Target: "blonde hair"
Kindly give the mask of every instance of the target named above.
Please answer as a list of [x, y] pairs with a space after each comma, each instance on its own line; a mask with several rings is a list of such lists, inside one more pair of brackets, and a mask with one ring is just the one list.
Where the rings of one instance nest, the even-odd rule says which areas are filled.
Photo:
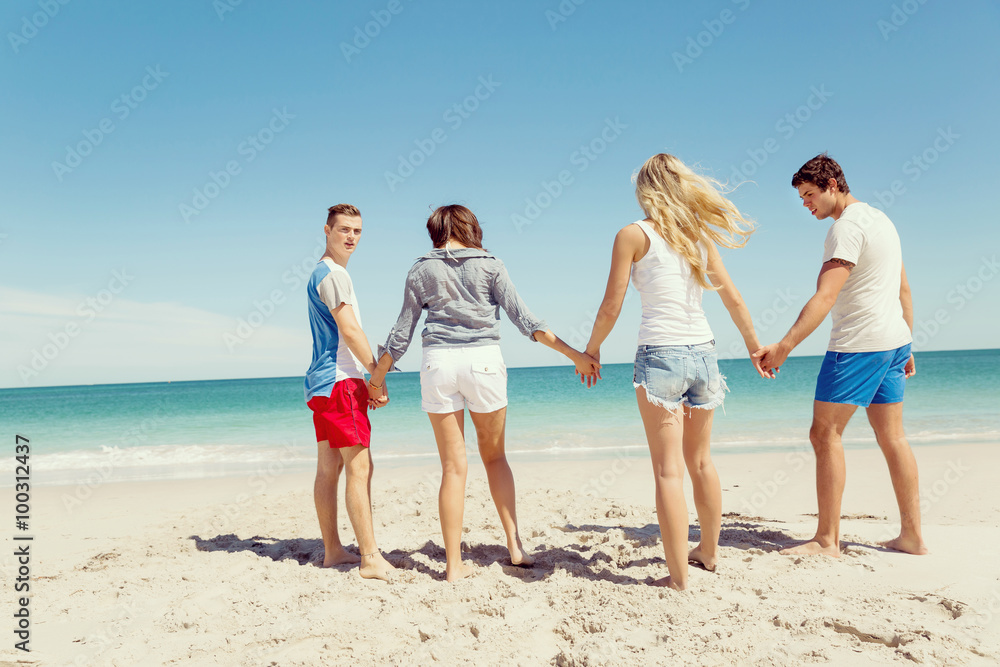
[[653, 227], [672, 248], [682, 255], [691, 267], [694, 279], [705, 289], [716, 289], [706, 277], [707, 262], [698, 245], [712, 243], [729, 248], [743, 247], [756, 227], [755, 223], [741, 214], [734, 204], [723, 196], [723, 186], [713, 179], [696, 173], [675, 156], [660, 153], [647, 160], [634, 177], [637, 201]]

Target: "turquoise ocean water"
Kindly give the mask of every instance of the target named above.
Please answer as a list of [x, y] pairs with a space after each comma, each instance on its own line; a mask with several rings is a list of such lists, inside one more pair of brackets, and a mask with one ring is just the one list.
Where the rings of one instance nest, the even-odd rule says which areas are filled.
[[[34, 388], [0, 390], [0, 416], [12, 452], [15, 433], [31, 439], [32, 480], [38, 484], [91, 484], [103, 481], [203, 477], [266, 471], [272, 473], [309, 469], [316, 459], [311, 416], [303, 401], [302, 378], [288, 378]], [[603, 367], [603, 380], [594, 388], [581, 387], [570, 367], [510, 368], [507, 448], [513, 459], [574, 459], [621, 455], [645, 457], [647, 451], [633, 391], [631, 364], [614, 364]], [[917, 375], [908, 381], [904, 414], [906, 431], [913, 445], [1000, 440], [1000, 350], [918, 353]], [[747, 360], [721, 360], [730, 390], [723, 410], [716, 410], [712, 450], [717, 453], [777, 451], [807, 447], [815, 379], [821, 357], [789, 358], [776, 381], [760, 380]], [[419, 408], [419, 374], [396, 373], [389, 376], [390, 405], [373, 413], [373, 454], [380, 465], [408, 465], [438, 461], [429, 422]], [[846, 447], [876, 447], [863, 413], [857, 414], [845, 433]], [[14, 454], [0, 460], [0, 486], [13, 486]], [[474, 451], [474, 430], [467, 419], [467, 440]]]

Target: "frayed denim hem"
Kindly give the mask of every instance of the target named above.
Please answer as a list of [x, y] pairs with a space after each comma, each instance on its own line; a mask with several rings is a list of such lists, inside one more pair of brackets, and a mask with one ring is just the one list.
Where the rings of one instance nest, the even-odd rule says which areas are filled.
[[682, 416], [684, 401], [678, 401], [672, 404], [669, 404], [665, 401], [654, 396], [648, 392], [648, 389], [644, 383], [641, 384], [633, 382], [634, 389], [643, 388], [646, 393], [646, 397], [649, 403], [662, 408], [675, 415], [679, 412]]
[[694, 408], [706, 410], [715, 409], [721, 406], [723, 409], [723, 414], [725, 415], [724, 403], [725, 393], [730, 391], [727, 385], [725, 376], [720, 374], [721, 387], [717, 397], [708, 403], [696, 406], [688, 404], [689, 408]]

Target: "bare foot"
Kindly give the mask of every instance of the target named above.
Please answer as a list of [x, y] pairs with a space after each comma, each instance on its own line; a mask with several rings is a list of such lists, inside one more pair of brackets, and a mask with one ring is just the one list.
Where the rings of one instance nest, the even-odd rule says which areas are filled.
[[824, 555], [836, 558], [840, 557], [840, 551], [839, 544], [835, 545], [823, 546], [815, 539], [809, 541], [791, 548], [780, 550], [780, 555]]
[[925, 544], [920, 538], [908, 537], [901, 536], [881, 543], [886, 548], [915, 555], [927, 555], [929, 551]]
[[698, 563], [704, 567], [704, 569], [710, 572], [715, 572], [718, 559], [717, 553], [716, 555], [709, 556], [703, 553], [700, 545], [690, 550], [688, 557], [689, 562], [694, 562]]
[[686, 585], [681, 585], [675, 582], [670, 575], [669, 576], [653, 581], [649, 585], [656, 587], [667, 587], [675, 590], [682, 591], [686, 589]]
[[361, 563], [361, 558], [347, 551], [341, 546], [326, 551], [323, 563], [321, 567], [330, 567], [338, 565]]
[[508, 547], [510, 554], [511, 565], [523, 567], [531, 567], [534, 563], [534, 558], [525, 551], [519, 540], [513, 547]]
[[377, 579], [388, 582], [390, 581], [390, 573], [396, 569], [384, 558], [379, 551], [372, 554], [366, 554], [361, 560], [362, 564], [359, 569], [360, 577], [368, 579]]
[[446, 567], [446, 580], [449, 582], [454, 582], [470, 576], [474, 573], [473, 568], [463, 563], [459, 563], [459, 565], [454, 568]]

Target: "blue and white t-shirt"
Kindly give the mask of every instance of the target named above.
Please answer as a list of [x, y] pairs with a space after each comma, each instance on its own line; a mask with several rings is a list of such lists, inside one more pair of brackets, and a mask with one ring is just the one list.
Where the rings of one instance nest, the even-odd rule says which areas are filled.
[[361, 317], [352, 282], [347, 270], [325, 256], [317, 265], [310, 278], [307, 289], [308, 309], [313, 341], [312, 361], [305, 375], [305, 397], [307, 402], [315, 396], [330, 396], [334, 384], [348, 378], [365, 378], [365, 369], [349, 349], [331, 312], [342, 304], [350, 304], [360, 327]]

